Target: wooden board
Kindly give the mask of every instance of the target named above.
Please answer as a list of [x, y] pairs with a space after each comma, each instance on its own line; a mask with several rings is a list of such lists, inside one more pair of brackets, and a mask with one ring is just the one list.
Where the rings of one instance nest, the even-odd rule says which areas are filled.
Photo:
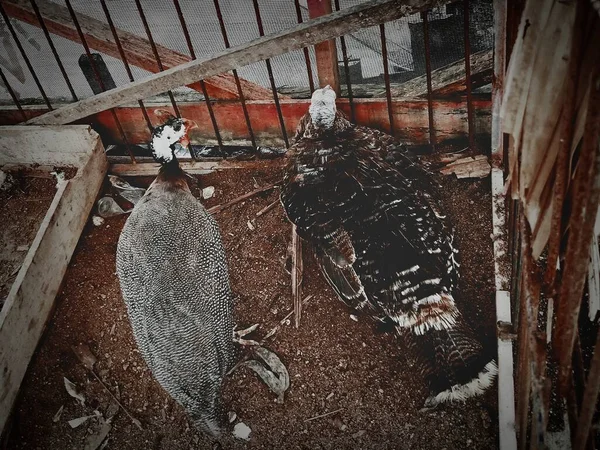
[[[78, 13], [77, 18], [85, 37], [87, 44], [93, 49], [121, 60], [119, 51], [109, 27], [106, 23], [85, 15]], [[129, 32], [117, 29], [118, 36], [129, 64], [139, 67], [153, 73], [160, 72], [149, 41]], [[36, 0], [37, 5], [44, 19], [45, 25], [51, 33], [79, 43], [79, 36], [67, 8], [59, 4], [45, 0]], [[225, 73], [216, 75], [205, 80], [208, 94], [212, 98], [235, 99], [239, 97], [234, 77]], [[2, 4], [8, 15], [37, 27], [41, 26], [29, 0], [3, 0]], [[157, 44], [157, 49], [163, 66], [166, 70], [193, 60], [188, 56]], [[246, 99], [270, 99], [272, 95], [269, 90], [243, 79], [239, 79]], [[190, 83], [189, 87], [201, 93], [202, 89], [199, 83]]]
[[191, 61], [165, 71], [60, 108], [28, 121], [31, 124], [66, 124], [109, 109], [121, 105], [156, 95], [174, 88], [191, 84], [221, 73], [296, 50], [371, 26], [379, 24], [445, 4], [448, 0], [407, 0], [400, 2], [393, 0], [371, 0], [355, 6], [302, 23], [290, 29], [268, 35], [218, 53], [212, 59], [204, 61]]
[[[75, 177], [60, 184], [7, 298], [0, 315], [0, 431], [4, 430], [25, 373], [52, 310], [54, 302], [71, 257], [95, 200], [107, 169], [107, 162], [102, 144], [98, 135], [87, 126], [68, 126], [64, 127], [26, 127], [0, 128], [0, 156], [6, 162], [5, 152], [7, 148], [18, 148], [26, 150], [22, 142], [31, 143], [30, 134], [39, 138], [38, 144], [44, 143], [44, 150], [40, 150], [40, 145], [27, 148], [30, 162], [49, 164], [74, 165], [79, 168]], [[61, 130], [65, 131], [65, 139], [55, 139], [61, 135]], [[58, 160], [58, 155], [63, 155], [66, 160]], [[49, 152], [53, 143], [55, 151]]]
[[[428, 105], [425, 99], [405, 99], [392, 101], [392, 110], [397, 138], [416, 144], [427, 144], [429, 137]], [[433, 101], [433, 107], [437, 138], [439, 142], [449, 139], [460, 138], [468, 135], [466, 102], [463, 98], [449, 101]], [[246, 101], [251, 123], [259, 146], [284, 146], [275, 105], [273, 101]], [[241, 106], [238, 102], [215, 102], [212, 107], [224, 143], [249, 145], [249, 137]], [[356, 122], [389, 132], [387, 104], [385, 99], [354, 99]], [[195, 121], [200, 127], [192, 131], [192, 143], [211, 144], [216, 142], [208, 111], [205, 103], [178, 103], [182, 115]], [[150, 136], [139, 107], [135, 105], [116, 109], [129, 143], [147, 143]], [[82, 119], [80, 123], [91, 123], [96, 130], [101, 133], [105, 143], [122, 143], [110, 112], [103, 112], [92, 117]], [[293, 136], [298, 122], [308, 109], [311, 100], [286, 100], [281, 102], [282, 112], [289, 136]], [[491, 123], [491, 101], [485, 97], [475, 98], [473, 102], [475, 113], [475, 128], [477, 134], [489, 134]], [[0, 124], [20, 123], [21, 117], [17, 110], [9, 109], [0, 110]], [[348, 99], [338, 99], [338, 108], [349, 115], [350, 109]], [[47, 110], [30, 108], [25, 110], [29, 117], [43, 114]], [[147, 106], [153, 108], [165, 108], [166, 104]]]
[[[324, 87], [328, 85], [335, 90], [338, 95], [340, 94], [340, 88], [338, 68], [338, 64], [337, 49], [335, 40], [328, 40], [315, 45], [315, 54], [318, 78], [319, 82], [319, 87]], [[309, 12], [309, 16], [311, 19], [323, 16], [332, 13], [332, 5], [331, 0], [307, 0], [307, 4]]]

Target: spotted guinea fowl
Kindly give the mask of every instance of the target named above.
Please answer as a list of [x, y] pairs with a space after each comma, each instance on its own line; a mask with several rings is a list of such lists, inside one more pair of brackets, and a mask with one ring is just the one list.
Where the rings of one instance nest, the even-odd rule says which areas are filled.
[[197, 427], [213, 435], [218, 435], [224, 422], [220, 396], [222, 380], [234, 361], [232, 300], [225, 254], [216, 222], [197, 199], [191, 194], [186, 178], [175, 156], [175, 144], [189, 144], [187, 132], [196, 124], [188, 120], [171, 117], [165, 124], [154, 129], [150, 146], [155, 160], [161, 164], [158, 176], [135, 207], [123, 228], [118, 244], [116, 265], [122, 291], [136, 342], [143, 357], [155, 378], [172, 397], [183, 406]]
[[452, 234], [435, 203], [424, 190], [432, 184], [424, 171], [403, 155], [395, 166], [385, 160], [393, 139], [379, 131], [351, 124], [335, 108], [335, 91], [327, 87], [314, 92], [309, 110], [300, 123], [293, 143], [281, 193], [281, 200], [288, 217], [296, 225], [299, 236], [313, 245], [318, 262], [326, 279], [340, 298], [350, 307], [367, 312], [376, 319], [391, 323], [400, 335], [405, 336], [418, 355], [422, 373], [429, 382], [430, 394], [425, 403], [426, 408], [440, 403], [466, 399], [482, 393], [492, 384], [497, 372], [496, 362], [487, 355], [458, 310], [453, 295], [459, 274]]

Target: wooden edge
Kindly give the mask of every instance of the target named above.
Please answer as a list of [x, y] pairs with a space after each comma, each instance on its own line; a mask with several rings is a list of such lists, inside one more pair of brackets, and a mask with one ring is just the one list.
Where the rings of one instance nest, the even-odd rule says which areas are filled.
[[13, 285], [0, 315], [0, 431], [4, 430], [31, 358], [47, 323], [69, 262], [102, 183], [107, 169], [107, 163], [102, 144], [98, 138], [96, 144], [87, 161], [80, 167], [76, 176], [60, 185], [42, 223]]
[[508, 266], [508, 249], [506, 223], [506, 209], [504, 189], [504, 179], [502, 169], [493, 167], [491, 171], [492, 211], [494, 263], [495, 267], [495, 287], [497, 291], [502, 291], [509, 290], [510, 281], [507, 275], [510, 271], [505, 270]]
[[[238, 161], [234, 160], [208, 161], [180, 161], [180, 165], [183, 170], [190, 174], [204, 174], [215, 170], [234, 169], [241, 169], [252, 170], [270, 167], [282, 167], [285, 163], [285, 158], [278, 158], [271, 160], [242, 160]], [[156, 176], [160, 167], [159, 163], [138, 163], [136, 164], [111, 164], [109, 171], [111, 174], [119, 176]]]

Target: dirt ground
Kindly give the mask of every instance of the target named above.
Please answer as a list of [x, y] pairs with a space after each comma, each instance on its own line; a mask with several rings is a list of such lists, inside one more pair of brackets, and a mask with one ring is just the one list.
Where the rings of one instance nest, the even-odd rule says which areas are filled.
[[[304, 308], [300, 328], [285, 324], [265, 345], [278, 354], [290, 372], [291, 384], [283, 404], [275, 403], [275, 397], [248, 368], [241, 368], [227, 380], [224, 392], [225, 402], [252, 431], [250, 442], [225, 440], [223, 448], [274, 449], [497, 449], [497, 403], [495, 387], [483, 397], [423, 413], [419, 412], [428, 391], [414, 364], [414, 357], [397, 338], [380, 330], [368, 318], [351, 319], [350, 312], [334, 295], [319, 272], [309, 251], [305, 250], [303, 296], [314, 295]], [[97, 358], [94, 372], [142, 425], [141, 431], [121, 409], [115, 415], [104, 447], [108, 449], [176, 449], [213, 448], [208, 439], [194, 430], [182, 410], [152, 378], [135, 346], [115, 271], [115, 255], [118, 237], [127, 216], [118, 216], [95, 228], [90, 220], [77, 247], [56, 304], [56, 310], [28, 371], [16, 409], [6, 447], [13, 449], [79, 449], [99, 431], [101, 420], [93, 418], [73, 429], [67, 421], [97, 412], [108, 418], [117, 408], [97, 379], [75, 357], [71, 347], [85, 342]], [[260, 339], [291, 311], [290, 277], [284, 266], [291, 228], [279, 206], [258, 218], [256, 213], [277, 199], [277, 190], [252, 197], [217, 214], [228, 257], [232, 287], [236, 297], [235, 312], [239, 328], [258, 323], [262, 324], [253, 337]], [[489, 178], [481, 181], [460, 181], [446, 177], [442, 191], [446, 210], [456, 227], [456, 238], [462, 261], [462, 275], [456, 300], [490, 352], [495, 353], [495, 322], [490, 189]], [[204, 203], [208, 208], [281, 179], [281, 170], [267, 169], [251, 173], [231, 170], [200, 177], [200, 187], [215, 186], [215, 196]], [[83, 406], [66, 392], [63, 377], [67, 377], [86, 398]]]
[[7, 179], [0, 189], [0, 222], [2, 226], [0, 233], [0, 309], [1, 309], [17, 274], [34, 239], [41, 223], [56, 193], [56, 180], [49, 174], [45, 177], [30, 177], [18, 172], [7, 172]]

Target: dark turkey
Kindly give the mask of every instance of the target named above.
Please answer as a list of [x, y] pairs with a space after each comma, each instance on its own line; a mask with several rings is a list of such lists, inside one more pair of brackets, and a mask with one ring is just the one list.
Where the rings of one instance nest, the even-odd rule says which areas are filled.
[[353, 125], [335, 110], [335, 91], [328, 87], [315, 91], [309, 111], [300, 122], [292, 147], [281, 193], [281, 200], [289, 219], [296, 225], [299, 236], [313, 245], [324, 276], [340, 298], [350, 307], [367, 312], [376, 319], [392, 323], [399, 334], [406, 337], [419, 356], [423, 374], [429, 382], [431, 393], [424, 406], [431, 407], [443, 402], [462, 400], [481, 393], [492, 384], [497, 372], [496, 363], [487, 355], [457, 308], [453, 296], [458, 277], [457, 251], [453, 246], [453, 235], [430, 196], [435, 184], [423, 169], [403, 155], [394, 166], [387, 161], [390, 148], [395, 145], [392, 137], [373, 129]]
[[192, 195], [174, 154], [176, 142], [188, 145], [187, 131], [193, 123], [184, 119], [170, 118], [166, 124], [154, 130], [150, 147], [156, 160], [162, 164], [159, 174], [132, 212], [123, 229], [118, 244], [116, 265], [122, 292], [127, 308], [135, 339], [142, 355], [156, 379], [167, 392], [185, 408], [197, 427], [213, 435], [218, 435], [224, 420], [220, 397], [222, 380], [234, 361], [232, 299], [224, 250], [216, 222], [197, 199]]

